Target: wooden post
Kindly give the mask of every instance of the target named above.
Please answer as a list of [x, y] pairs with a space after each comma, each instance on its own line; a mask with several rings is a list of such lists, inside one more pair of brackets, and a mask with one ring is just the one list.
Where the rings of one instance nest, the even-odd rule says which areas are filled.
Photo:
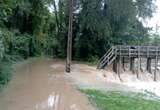
[[156, 52], [155, 65], [154, 77], [154, 81], [158, 80], [157, 79], [156, 75], [157, 71], [158, 58], [157, 52], [158, 54], [158, 48], [156, 48]]
[[157, 76], [156, 72], [157, 74], [157, 55], [155, 61], [155, 66], [154, 77], [154, 81], [158, 80], [157, 79], [156, 74]]
[[125, 58], [123, 56], [122, 61], [123, 70], [125, 71]]
[[70, 73], [71, 57], [72, 57], [72, 31], [73, 17], [73, 12], [72, 14], [73, 10], [73, 0], [69, 0], [69, 21], [68, 34], [67, 50], [67, 57], [66, 68], [66, 72]]
[[122, 62], [120, 61], [122, 61], [121, 56], [121, 46], [120, 48], [118, 61], [118, 76], [121, 81], [121, 75], [120, 77], [121, 70], [121, 66]]
[[138, 68], [137, 73], [137, 78], [139, 78], [140, 68], [140, 46], [138, 46], [138, 64], [137, 68], [138, 66], [137, 70]]
[[117, 59], [117, 73], [119, 77], [120, 72], [119, 69], [120, 71], [119, 66], [120, 68], [119, 63], [119, 56]]
[[121, 79], [120, 75], [121, 73], [122, 61], [120, 56], [119, 61], [118, 67], [119, 67], [118, 71], [118, 75], [119, 79]]
[[121, 80], [120, 74], [121, 70], [120, 71], [121, 64], [120, 57], [118, 57], [117, 60], [117, 74], [120, 80]]
[[131, 70], [134, 74], [135, 72], [135, 59], [136, 58], [132, 57], [130, 59], [130, 72]]
[[140, 56], [140, 68], [141, 72], [143, 72], [142, 63], [142, 58]]
[[117, 66], [118, 59], [116, 58], [113, 63], [113, 71], [117, 74], [118, 73]]
[[151, 58], [147, 58], [147, 68], [146, 68], [149, 73], [152, 73], [151, 68]]

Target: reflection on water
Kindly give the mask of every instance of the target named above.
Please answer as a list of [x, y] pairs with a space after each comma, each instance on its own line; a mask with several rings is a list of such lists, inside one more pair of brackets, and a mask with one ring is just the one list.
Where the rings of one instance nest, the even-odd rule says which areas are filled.
[[37, 103], [35, 108], [38, 110], [40, 109], [49, 110], [57, 110], [58, 108], [59, 97], [58, 93], [57, 96], [54, 92], [50, 95], [49, 95], [48, 99], [45, 99], [47, 100], [39, 104], [38, 105]]

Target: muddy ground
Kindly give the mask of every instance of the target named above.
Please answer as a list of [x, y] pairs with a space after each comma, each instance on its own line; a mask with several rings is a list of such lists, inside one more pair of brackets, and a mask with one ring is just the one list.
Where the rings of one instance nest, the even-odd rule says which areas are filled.
[[0, 94], [0, 110], [95, 110], [96, 108], [92, 106], [86, 96], [80, 92], [77, 88], [97, 89], [106, 90], [110, 90], [134, 91], [139, 92], [140, 90], [145, 91], [147, 90], [156, 94], [160, 96], [160, 89], [159, 82], [153, 82], [151, 73], [141, 73], [139, 80], [136, 78], [136, 74], [132, 74], [131, 72], [127, 71], [121, 74], [122, 81], [120, 81], [117, 74], [113, 73], [111, 69], [105, 70], [97, 70], [95, 66], [89, 66], [85, 64], [80, 64], [76, 62], [72, 63], [71, 73], [65, 73], [65, 62], [57, 59], [36, 58], [26, 63], [22, 64], [16, 66], [16, 70], [14, 76], [11, 81], [8, 85]]
[[16, 73], [15, 73], [13, 78], [9, 84], [0, 94], [0, 110], [96, 110], [91, 105], [86, 97], [77, 90], [75, 88], [70, 82], [69, 78], [67, 76], [64, 71], [65, 69], [64, 63], [60, 61], [56, 60], [42, 59], [34, 59], [33, 61], [26, 64], [21, 65], [17, 66]]

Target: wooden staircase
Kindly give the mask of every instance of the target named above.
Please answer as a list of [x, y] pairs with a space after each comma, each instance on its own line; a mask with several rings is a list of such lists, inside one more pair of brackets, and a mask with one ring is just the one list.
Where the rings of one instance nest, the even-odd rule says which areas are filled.
[[112, 46], [105, 54], [100, 60], [98, 64], [97, 69], [103, 69], [108, 66], [116, 59], [117, 55], [117, 48], [114, 46]]

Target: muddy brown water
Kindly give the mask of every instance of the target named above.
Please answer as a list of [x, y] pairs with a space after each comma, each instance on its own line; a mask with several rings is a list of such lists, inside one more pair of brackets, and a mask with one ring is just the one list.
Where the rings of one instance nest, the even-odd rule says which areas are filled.
[[90, 104], [87, 98], [81, 93], [73, 87], [64, 71], [65, 69], [64, 63], [56, 60], [44, 59], [36, 59], [31, 62], [17, 66], [16, 69], [14, 76], [11, 81], [8, 85], [4, 90], [0, 92], [0, 110], [95, 110]]

